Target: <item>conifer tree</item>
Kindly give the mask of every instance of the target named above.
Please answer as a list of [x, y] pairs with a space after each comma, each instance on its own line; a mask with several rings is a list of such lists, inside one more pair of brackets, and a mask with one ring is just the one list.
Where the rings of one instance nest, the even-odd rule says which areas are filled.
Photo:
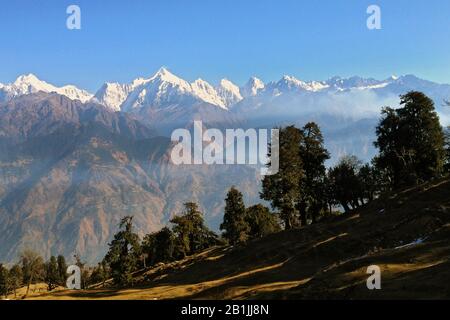
[[306, 213], [307, 208], [313, 222], [317, 220], [319, 214], [322, 209], [326, 208], [327, 204], [325, 200], [325, 178], [326, 172], [325, 161], [330, 158], [329, 154], [324, 145], [324, 141], [323, 136], [318, 125], [313, 122], [308, 122], [302, 129], [303, 138], [300, 145], [300, 156], [302, 161], [304, 174], [301, 183], [299, 193], [299, 208], [302, 225], [306, 224]]
[[250, 228], [249, 233], [249, 238], [261, 238], [273, 233], [277, 232], [281, 229], [279, 224], [277, 215], [270, 212], [269, 208], [266, 207], [260, 204], [249, 207], [246, 210], [246, 220]]
[[59, 275], [57, 259], [53, 256], [51, 256], [50, 260], [46, 263], [45, 268], [45, 282], [47, 283], [47, 287], [48, 291], [52, 291], [53, 290], [57, 287], [60, 282], [60, 275]]
[[401, 96], [400, 108], [394, 109], [388, 107], [383, 109], [382, 118], [376, 129], [377, 139], [375, 145], [379, 150], [379, 155], [375, 161], [380, 170], [385, 170], [389, 177], [393, 188], [415, 184], [421, 181], [425, 181], [438, 176], [442, 173], [445, 161], [444, 136], [442, 128], [432, 100], [421, 92], [413, 91]]
[[446, 128], [445, 133], [445, 156], [446, 154], [444, 169], [445, 172], [448, 173], [450, 172], [450, 126]]
[[358, 173], [361, 166], [361, 161], [354, 156], [346, 156], [341, 159], [337, 165], [329, 170], [328, 178], [330, 182], [332, 191], [332, 196], [344, 209], [346, 213], [360, 206], [361, 190], [360, 181], [358, 177]]
[[115, 234], [114, 238], [109, 245], [109, 250], [104, 260], [109, 264], [114, 283], [118, 285], [125, 285], [132, 284], [132, 274], [136, 269], [137, 264], [140, 253], [140, 249], [139, 238], [137, 234], [133, 232], [132, 217], [130, 216], [126, 216], [121, 221], [119, 226], [120, 230], [119, 232]]
[[58, 284], [61, 286], [65, 286], [67, 278], [67, 269], [68, 267], [65, 260], [65, 257], [61, 255], [58, 255], [57, 259], [58, 279]]
[[175, 245], [176, 257], [181, 258], [209, 247], [217, 243], [217, 236], [205, 226], [203, 216], [199, 209], [197, 204], [192, 202], [188, 202], [184, 204], [185, 209], [182, 215], [176, 216], [169, 222], [174, 223], [173, 232], [175, 236]]
[[262, 183], [262, 191], [260, 194], [261, 198], [270, 202], [273, 208], [278, 210], [285, 229], [291, 229], [299, 224], [298, 215], [298, 205], [301, 183], [304, 176], [303, 164], [301, 158], [300, 147], [303, 136], [301, 130], [292, 126], [280, 129], [279, 134], [279, 170], [277, 174], [264, 176]]
[[7, 268], [1, 264], [0, 265], [0, 296], [4, 296], [6, 299], [8, 295], [10, 289], [9, 286], [9, 273]]
[[21, 267], [17, 264], [16, 264], [10, 269], [9, 274], [9, 281], [11, 289], [14, 293], [14, 296], [16, 299], [17, 295], [17, 289], [21, 287], [23, 280], [23, 275]]
[[249, 235], [250, 228], [246, 220], [246, 210], [243, 199], [242, 193], [233, 186], [228, 192], [225, 201], [224, 219], [222, 224], [220, 226], [220, 230], [224, 230], [223, 237], [228, 240], [230, 244], [235, 245], [240, 243], [244, 243], [247, 239]]

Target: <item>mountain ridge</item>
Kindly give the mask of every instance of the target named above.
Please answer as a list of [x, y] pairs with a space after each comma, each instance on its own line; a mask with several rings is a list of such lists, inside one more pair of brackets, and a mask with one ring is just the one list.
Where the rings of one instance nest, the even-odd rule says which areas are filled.
[[152, 107], [180, 103], [188, 105], [195, 103], [204, 103], [227, 110], [232, 108], [244, 100], [258, 96], [276, 97], [282, 94], [295, 92], [324, 93], [336, 93], [357, 90], [381, 90], [391, 86], [394, 92], [396, 87], [412, 88], [417, 87], [450, 87], [448, 84], [443, 84], [421, 79], [413, 75], [394, 76], [381, 80], [356, 76], [345, 78], [335, 76], [323, 81], [312, 80], [308, 81], [301, 80], [293, 76], [285, 75], [278, 81], [264, 82], [258, 78], [252, 76], [243, 86], [239, 86], [226, 78], [220, 80], [218, 84], [214, 85], [200, 78], [192, 82], [187, 81], [179, 77], [162, 67], [152, 76], [148, 78], [136, 78], [131, 83], [123, 84], [115, 82], [106, 82], [93, 94], [72, 85], [57, 87], [39, 79], [33, 74], [19, 76], [13, 84], [0, 84], [0, 101], [8, 101], [21, 95], [43, 91], [48, 93], [55, 92], [66, 96], [71, 99], [86, 102], [90, 101], [100, 103], [115, 111], [127, 111], [148, 106]]

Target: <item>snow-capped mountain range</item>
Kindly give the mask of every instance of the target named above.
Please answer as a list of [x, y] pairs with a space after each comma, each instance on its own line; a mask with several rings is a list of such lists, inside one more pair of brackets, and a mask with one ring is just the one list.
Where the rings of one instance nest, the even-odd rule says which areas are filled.
[[68, 97], [73, 100], [79, 100], [83, 102], [87, 102], [93, 98], [93, 95], [86, 91], [78, 88], [72, 85], [68, 85], [61, 87], [57, 87], [39, 79], [34, 75], [30, 74], [20, 76], [16, 79], [14, 83], [3, 85], [5, 84], [0, 84], [0, 100], [11, 100], [19, 96], [38, 92], [42, 91], [47, 93], [54, 92]]
[[173, 74], [163, 67], [156, 74], [147, 79], [139, 79], [135, 80], [130, 84], [105, 83], [99, 91], [94, 95], [94, 100], [109, 107], [114, 110], [131, 111], [147, 106], [151, 106], [157, 108], [172, 104], [203, 102], [216, 106], [223, 109], [227, 109], [231, 106], [243, 99], [240, 92], [240, 88], [229, 80], [223, 79], [216, 88], [204, 80], [198, 79], [191, 83]]
[[[175, 75], [165, 68], [161, 68], [152, 76], [148, 78], [139, 78], [127, 84], [113, 83], [106, 82], [94, 95], [72, 85], [57, 87], [39, 79], [33, 74], [19, 76], [15, 82], [10, 84], [0, 84], [0, 101], [9, 101], [19, 96], [41, 91], [49, 93], [53, 92], [66, 96], [73, 100], [87, 101], [99, 103], [115, 111], [133, 112], [145, 109], [159, 110], [176, 106], [187, 108], [193, 105], [204, 104], [224, 110], [232, 110], [238, 104], [237, 110], [241, 110], [243, 106], [252, 105], [247, 110], [253, 110], [260, 105], [274, 104], [278, 100], [278, 105], [286, 104], [286, 100], [279, 97], [304, 97], [308, 95], [315, 97], [337, 95], [344, 93], [358, 94], [358, 92], [374, 92], [380, 96], [389, 94], [396, 96], [409, 90], [420, 90], [427, 91], [437, 99], [450, 97], [450, 85], [440, 84], [418, 78], [412, 75], [407, 75], [399, 77], [393, 76], [383, 80], [377, 80], [372, 78], [352, 77], [348, 78], [334, 77], [324, 81], [304, 81], [291, 76], [284, 76], [278, 81], [266, 83], [255, 77], [250, 78], [244, 86], [240, 87], [227, 79], [223, 79], [215, 86], [202, 79], [197, 79], [191, 83]], [[303, 98], [301, 104], [306, 104]]]

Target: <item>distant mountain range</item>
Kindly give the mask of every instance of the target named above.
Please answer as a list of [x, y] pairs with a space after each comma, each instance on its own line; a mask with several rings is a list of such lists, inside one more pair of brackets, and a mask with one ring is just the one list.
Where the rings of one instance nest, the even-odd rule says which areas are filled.
[[34, 248], [46, 256], [60, 253], [69, 257], [78, 251], [88, 262], [94, 262], [103, 255], [121, 217], [134, 214], [140, 235], [161, 228], [182, 206], [185, 201], [197, 201], [205, 213], [208, 224], [217, 230], [222, 217], [224, 199], [227, 189], [233, 185], [242, 190], [248, 204], [259, 202], [260, 178], [256, 169], [248, 166], [174, 166], [170, 162], [169, 156], [172, 144], [168, 137], [174, 128], [190, 128], [193, 120], [202, 120], [205, 126], [221, 128], [271, 127], [289, 124], [303, 125], [310, 120], [318, 122], [324, 132], [326, 144], [332, 155], [331, 164], [344, 154], [354, 154], [367, 161], [376, 153], [373, 146], [374, 130], [382, 106], [398, 106], [399, 95], [411, 90], [421, 90], [434, 99], [443, 124], [450, 121], [450, 111], [441, 105], [444, 99], [450, 98], [450, 85], [431, 82], [409, 75], [379, 80], [357, 77], [345, 78], [335, 77], [325, 81], [303, 81], [287, 75], [278, 81], [265, 83], [254, 76], [241, 88], [225, 78], [214, 86], [200, 79], [190, 83], [162, 68], [150, 78], [139, 78], [128, 84], [106, 83], [94, 94], [70, 85], [57, 87], [41, 80], [32, 74], [21, 76], [12, 84], [0, 84], [0, 261], [13, 261], [19, 251], [26, 247]]
[[[266, 83], [255, 77], [250, 78], [242, 88], [225, 78], [215, 86], [199, 78], [191, 83], [173, 74], [165, 68], [161, 68], [152, 77], [135, 79], [130, 84], [106, 83], [94, 94], [71, 85], [57, 87], [39, 79], [31, 74], [20, 76], [13, 84], [0, 84], [0, 101], [7, 102], [24, 95], [38, 92], [57, 93], [73, 100], [100, 104], [114, 111], [119, 111], [132, 114], [141, 121], [161, 130], [166, 136], [172, 129], [198, 118], [209, 123], [235, 126], [258, 125], [265, 124], [269, 125], [296, 117], [305, 118], [322, 118], [330, 115], [352, 121], [378, 117], [380, 108], [385, 105], [398, 105], [398, 96], [412, 90], [422, 91], [432, 97], [444, 123], [450, 122], [450, 111], [442, 107], [443, 100], [450, 98], [450, 85], [436, 83], [418, 78], [414, 75], [392, 76], [383, 80], [355, 76], [348, 78], [334, 77], [324, 81], [304, 81], [291, 76], [284, 76], [278, 81]], [[259, 121], [268, 117], [269, 123], [265, 120]]]
[[[246, 84], [240, 87], [227, 79], [223, 79], [215, 86], [201, 79], [196, 80], [191, 83], [173, 74], [165, 68], [161, 68], [153, 76], [146, 78], [137, 78], [128, 84], [105, 83], [94, 95], [71, 85], [59, 87], [46, 83], [31, 74], [18, 77], [14, 83], [4, 85], [0, 83], [0, 101], [7, 102], [24, 95], [38, 92], [55, 93], [83, 102], [99, 104], [115, 112], [125, 113], [156, 130], [162, 135], [169, 136], [173, 129], [181, 127], [189, 127], [193, 120], [202, 120], [205, 126], [222, 128], [249, 127], [270, 127], [292, 123], [301, 125], [308, 121], [313, 120], [319, 123], [325, 133], [327, 144], [332, 154], [331, 164], [340, 156], [347, 153], [355, 153], [366, 161], [376, 153], [372, 144], [374, 128], [382, 106], [398, 106], [400, 95], [412, 90], [423, 91], [435, 101], [436, 108], [444, 125], [450, 124], [450, 108], [443, 106], [443, 101], [450, 98], [450, 85], [437, 83], [421, 79], [413, 75], [393, 76], [383, 80], [355, 76], [349, 78], [333, 77], [325, 81], [304, 81], [291, 76], [284, 76], [279, 80], [266, 83], [255, 77], [250, 78]], [[360, 134], [356, 136], [353, 131], [357, 129]]]
[[226, 110], [230, 110], [249, 98], [258, 97], [267, 99], [289, 94], [308, 94], [317, 93], [336, 94], [344, 92], [373, 91], [380, 95], [404, 93], [409, 90], [418, 90], [431, 92], [432, 95], [438, 95], [448, 96], [450, 89], [450, 85], [436, 83], [418, 78], [413, 75], [393, 76], [383, 80], [354, 76], [349, 78], [333, 77], [325, 81], [305, 81], [286, 75], [279, 80], [266, 83], [255, 77], [250, 78], [244, 86], [240, 87], [229, 80], [223, 78], [216, 87], [199, 78], [191, 83], [173, 74], [165, 68], [160, 68], [154, 75], [148, 78], [138, 78], [127, 84], [114, 83], [106, 82], [94, 95], [72, 85], [57, 87], [39, 79], [33, 74], [19, 76], [12, 84], [0, 84], [0, 101], [8, 101], [20, 96], [37, 92], [56, 93], [63, 95], [73, 100], [79, 100], [83, 102], [95, 102], [103, 105], [115, 111], [123, 111], [127, 112], [148, 107], [161, 108], [179, 104], [189, 105], [199, 103], [206, 103]]

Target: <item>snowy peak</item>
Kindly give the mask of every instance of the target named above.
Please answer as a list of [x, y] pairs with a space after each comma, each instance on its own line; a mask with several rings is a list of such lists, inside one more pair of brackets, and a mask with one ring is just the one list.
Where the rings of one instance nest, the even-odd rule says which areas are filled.
[[211, 104], [218, 106], [222, 108], [226, 108], [227, 105], [212, 85], [211, 85], [207, 82], [201, 79], [198, 79], [191, 84], [193, 92], [194, 95], [204, 101]]
[[217, 93], [222, 100], [225, 106], [230, 107], [242, 100], [243, 100], [239, 87], [227, 79], [222, 79], [219, 84], [216, 88]]
[[117, 83], [105, 83], [96, 93], [93, 100], [98, 103], [102, 104], [115, 111], [119, 111], [122, 104], [126, 99], [131, 90], [132, 85], [125, 85]]
[[46, 82], [41, 80], [33, 74], [28, 74], [19, 76], [13, 83], [6, 85], [0, 86], [0, 89], [3, 93], [6, 100], [10, 100], [14, 98], [19, 96], [38, 92], [42, 91], [43, 92], [50, 93], [54, 92], [68, 97], [73, 100], [79, 100], [83, 102], [86, 102], [92, 98], [92, 94], [84, 90], [82, 90], [72, 85], [68, 85], [61, 87], [57, 87]]
[[44, 81], [39, 80], [34, 74], [30, 73], [28, 74], [19, 76], [15, 81], [13, 84], [15, 85], [19, 85], [25, 83], [30, 83], [28, 84], [35, 83], [37, 84], [42, 82]]
[[175, 75], [165, 68], [160, 68], [152, 77], [147, 80], [134, 80], [141, 85], [134, 88], [122, 105], [121, 109], [126, 111], [134, 109], [139, 109], [145, 107], [151, 107], [158, 108], [178, 104], [185, 104], [187, 108], [191, 103], [200, 102], [207, 103], [223, 109], [227, 109], [227, 105], [212, 85], [202, 79], [198, 79], [191, 83]]
[[84, 90], [80, 89], [75, 86], [71, 85], [67, 85], [56, 89], [54, 92], [65, 96], [72, 100], [79, 100], [84, 103], [92, 99], [93, 95], [90, 93]]
[[436, 84], [430, 81], [421, 79], [411, 74], [407, 74], [399, 77], [394, 81], [391, 82], [394, 83], [398, 85], [401, 85], [412, 88], [417, 87], [427, 87], [435, 85]]
[[153, 76], [146, 80], [141, 78], [133, 81], [134, 87], [121, 106], [121, 110], [125, 111], [136, 110], [145, 107], [150, 107], [157, 108], [180, 103], [188, 97], [192, 100], [192, 87], [188, 82], [174, 75], [165, 68], [160, 68]]
[[176, 93], [188, 93], [192, 91], [191, 85], [186, 81], [178, 77], [170, 72], [165, 68], [160, 68], [155, 75], [145, 82], [143, 86], [151, 92], [155, 93], [157, 98], [162, 98], [166, 94], [170, 95]]
[[165, 68], [163, 67], [156, 72], [156, 74], [149, 79], [148, 82], [161, 83], [168, 83], [179, 86], [184, 88], [189, 86], [189, 83], [173, 74]]
[[26, 75], [22, 75], [17, 78], [14, 83], [9, 86], [15, 94], [20, 95], [34, 93], [39, 91], [48, 92], [54, 92], [57, 88], [51, 85], [46, 82], [39, 79], [33, 74], [28, 74]]
[[291, 90], [302, 90], [315, 92], [318, 91], [328, 88], [327, 84], [323, 82], [313, 81], [308, 82], [300, 80], [292, 76], [285, 75], [276, 85], [277, 87], [280, 91]]
[[130, 87], [135, 88], [139, 86], [144, 84], [150, 80], [148, 79], [142, 78], [138, 78], [134, 80], [133, 80]]
[[241, 90], [243, 97], [247, 97], [256, 96], [260, 91], [264, 90], [265, 86], [264, 82], [258, 78], [256, 77], [251, 77], [244, 87]]
[[384, 85], [387, 81], [381, 81], [371, 78], [364, 78], [356, 76], [353, 76], [349, 78], [342, 78], [337, 76], [328, 80], [327, 83], [330, 87], [337, 89], [341, 91], [343, 90], [358, 89], [360, 90], [365, 89], [370, 89], [379, 87]]
[[49, 93], [55, 92], [74, 100], [79, 100], [83, 102], [91, 101], [99, 103], [115, 111], [125, 111], [145, 109], [163, 109], [179, 107], [186, 109], [197, 105], [206, 104], [222, 109], [229, 110], [242, 101], [248, 98], [252, 103], [256, 98], [262, 101], [285, 94], [293, 95], [316, 94], [324, 93], [329, 94], [352, 91], [371, 90], [382, 90], [395, 93], [416, 88], [431, 88], [438, 84], [418, 78], [412, 75], [396, 76], [391, 76], [383, 80], [355, 76], [347, 78], [334, 77], [324, 81], [305, 81], [289, 75], [283, 76], [280, 80], [266, 84], [257, 77], [250, 78], [246, 84], [240, 88], [228, 79], [222, 79], [216, 87], [204, 80], [198, 79], [191, 83], [179, 77], [163, 67], [149, 78], [138, 78], [126, 84], [107, 82], [93, 95], [72, 85], [57, 87], [42, 80], [33, 74], [20, 75], [12, 84], [0, 84], [0, 101], [8, 101], [22, 95], [43, 91]]

